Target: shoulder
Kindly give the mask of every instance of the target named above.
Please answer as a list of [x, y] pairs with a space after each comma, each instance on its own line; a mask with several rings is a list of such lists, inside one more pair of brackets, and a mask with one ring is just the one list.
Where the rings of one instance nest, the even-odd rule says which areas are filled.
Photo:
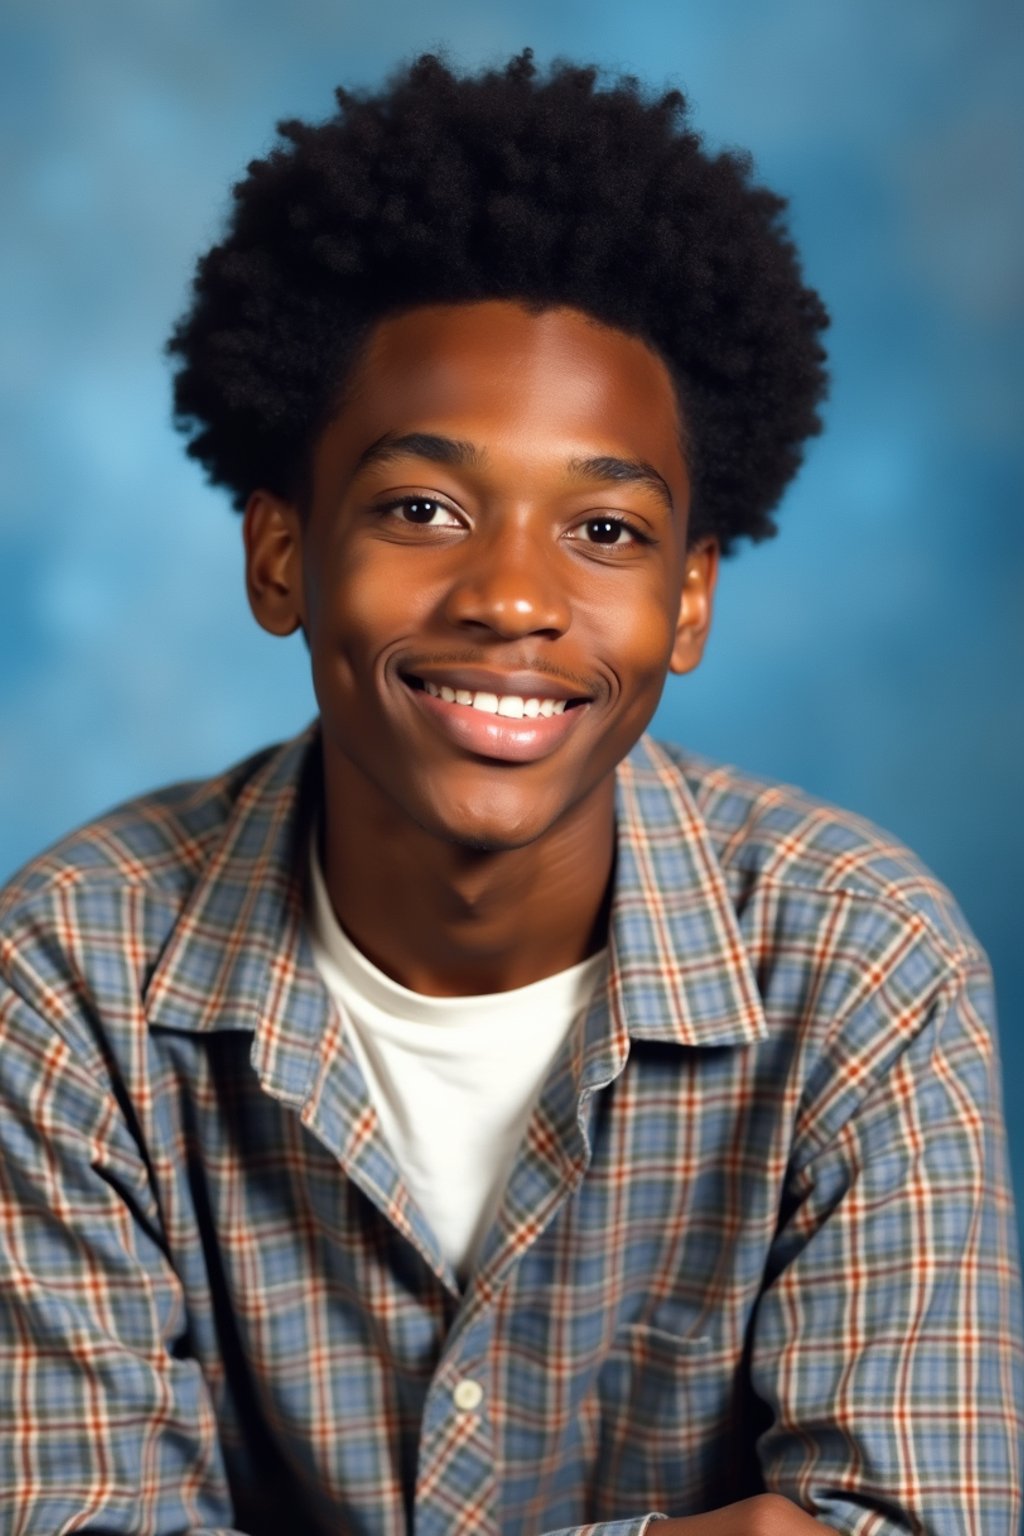
[[907, 1082], [941, 1077], [970, 1092], [976, 1105], [997, 1105], [997, 1035], [989, 961], [949, 891], [905, 844], [867, 820], [784, 783], [760, 778], [669, 745], [655, 743], [652, 750], [662, 775], [669, 774], [695, 811], [699, 829], [722, 876], [738, 939], [758, 989], [767, 1029], [759, 1068], [770, 1072], [780, 1101], [790, 1093], [799, 1106], [794, 1134], [814, 1147], [825, 1145], [878, 1088], [884, 1114], [898, 1062]]
[[71, 833], [22, 867], [0, 893], [0, 1017], [20, 1000], [53, 1022], [125, 1017], [135, 1009], [162, 954], [211, 886], [217, 888], [227, 864], [233, 890], [242, 885], [254, 861], [245, 854], [270, 843], [268, 827], [297, 793], [298, 766], [304, 759], [306, 737], [258, 752], [214, 777], [175, 784], [125, 802]]
[[862, 816], [846, 811], [788, 784], [756, 776], [660, 741], [654, 749], [687, 786], [734, 900], [745, 903], [755, 898], [784, 904], [791, 913], [805, 909], [811, 921], [840, 906], [857, 909], [862, 925], [874, 923], [879, 932], [910, 929], [923, 935], [953, 968], [977, 960], [980, 948], [953, 896], [928, 868], [903, 842]]
[[212, 778], [176, 784], [126, 802], [78, 829], [26, 865], [0, 893], [0, 1079], [16, 1060], [37, 1062], [55, 1051], [98, 1080], [106, 1080], [112, 1061], [126, 1082], [147, 1055], [142, 1045], [155, 1018], [154, 995], [161, 975], [188, 1028], [233, 1027], [251, 1018], [251, 996], [265, 990], [268, 948], [283, 931], [299, 885], [296, 833], [318, 757], [310, 750], [314, 728], [289, 742], [261, 751]]
[[276, 749], [270, 747], [209, 778], [179, 782], [132, 799], [77, 828], [24, 865], [0, 892], [0, 933], [21, 910], [57, 895], [101, 893], [107, 888], [139, 888], [174, 901], [187, 896], [219, 842], [244, 787]]

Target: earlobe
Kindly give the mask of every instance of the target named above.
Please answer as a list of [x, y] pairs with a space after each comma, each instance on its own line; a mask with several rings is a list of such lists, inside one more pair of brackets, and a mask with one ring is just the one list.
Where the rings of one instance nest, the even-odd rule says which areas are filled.
[[716, 539], [707, 539], [687, 550], [676, 633], [668, 669], [674, 673], [683, 674], [692, 671], [701, 660], [710, 628], [719, 561], [719, 547]]
[[258, 623], [271, 634], [285, 636], [294, 633], [303, 623], [304, 600], [302, 586], [299, 517], [294, 506], [269, 492], [258, 489], [251, 495], [245, 509], [243, 527], [246, 562], [246, 585], [249, 604]]

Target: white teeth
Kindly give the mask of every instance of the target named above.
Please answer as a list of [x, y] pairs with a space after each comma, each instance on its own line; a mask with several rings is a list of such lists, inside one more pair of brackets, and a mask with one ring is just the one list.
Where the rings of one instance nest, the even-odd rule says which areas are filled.
[[539, 698], [525, 698], [514, 695], [500, 695], [490, 692], [455, 688], [423, 679], [423, 687], [428, 694], [445, 702], [468, 706], [484, 712], [514, 719], [543, 717], [547, 718], [564, 713], [568, 702], [564, 699]]

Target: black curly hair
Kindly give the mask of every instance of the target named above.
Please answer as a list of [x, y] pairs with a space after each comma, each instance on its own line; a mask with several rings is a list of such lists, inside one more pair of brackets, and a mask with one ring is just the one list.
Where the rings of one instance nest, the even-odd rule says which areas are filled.
[[190, 308], [173, 332], [167, 351], [178, 360], [174, 391], [175, 419], [213, 482], [228, 487], [239, 510], [257, 486], [301, 501], [314, 444], [342, 400], [345, 380], [375, 323], [418, 304], [507, 298], [537, 306], [570, 306], [643, 339], [665, 360], [678, 390], [694, 492], [689, 541], [714, 534], [726, 554], [739, 536], [759, 540], [776, 532], [771, 512], [800, 463], [804, 440], [821, 429], [816, 409], [827, 388], [820, 334], [829, 321], [817, 294], [803, 284], [797, 254], [782, 222], [785, 200], [752, 182], [750, 158], [737, 152], [708, 154], [686, 122], [686, 101], [677, 89], [650, 99], [631, 75], [603, 86], [598, 68], [558, 63], [542, 76], [527, 49], [500, 69], [458, 77], [437, 55], [423, 54], [376, 92], [337, 91], [337, 114], [319, 125], [284, 120], [279, 144], [237, 184], [227, 237], [199, 260]]

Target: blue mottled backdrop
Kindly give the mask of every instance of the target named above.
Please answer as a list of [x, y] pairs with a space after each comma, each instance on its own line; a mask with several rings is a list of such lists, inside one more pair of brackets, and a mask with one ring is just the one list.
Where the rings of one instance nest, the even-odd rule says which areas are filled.
[[0, 877], [65, 829], [125, 796], [173, 778], [206, 773], [304, 724], [314, 709], [301, 643], [274, 641], [257, 630], [244, 604], [238, 521], [184, 457], [170, 427], [163, 339], [182, 304], [195, 255], [216, 236], [231, 183], [283, 115], [327, 115], [335, 83], [375, 83], [399, 57], [441, 43], [464, 65], [496, 60], [531, 43], [542, 61], [562, 53], [684, 86], [710, 142], [751, 148], [763, 179], [788, 194], [809, 277], [831, 306], [834, 382], [827, 427], [784, 506], [781, 537], [725, 566], [711, 651], [698, 675], [669, 684], [658, 726], [696, 749], [793, 782], [865, 814], [908, 841], [954, 890], [996, 967], [1016, 1187], [1024, 1196], [1024, 953], [1017, 874], [1024, 868], [1020, 767], [1024, 751], [1024, 536], [1021, 450], [1023, 14], [1010, 0], [494, 0], [165, 0], [6, 0], [0, 22], [3, 360], [0, 525]]

